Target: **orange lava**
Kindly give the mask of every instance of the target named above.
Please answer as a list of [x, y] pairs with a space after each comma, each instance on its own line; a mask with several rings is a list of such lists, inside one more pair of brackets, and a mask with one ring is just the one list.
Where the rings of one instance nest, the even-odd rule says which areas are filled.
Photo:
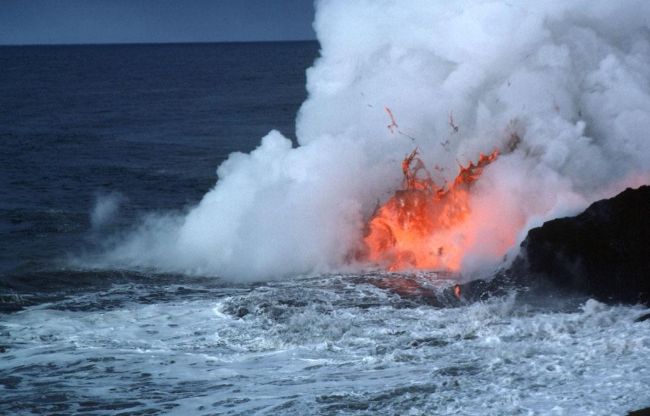
[[472, 185], [480, 176], [484, 168], [498, 157], [498, 150], [486, 155], [481, 154], [477, 163], [470, 162], [468, 166], [460, 166], [459, 172], [454, 181], [448, 186], [439, 186], [435, 183], [419, 158], [417, 149], [404, 159], [402, 166], [404, 181], [403, 189], [396, 191], [394, 195], [375, 212], [368, 224], [367, 234], [364, 238], [366, 260], [385, 266], [390, 272], [409, 269], [429, 269], [458, 271], [469, 243], [463, 239], [462, 235], [452, 231], [466, 226], [470, 223], [469, 192]]

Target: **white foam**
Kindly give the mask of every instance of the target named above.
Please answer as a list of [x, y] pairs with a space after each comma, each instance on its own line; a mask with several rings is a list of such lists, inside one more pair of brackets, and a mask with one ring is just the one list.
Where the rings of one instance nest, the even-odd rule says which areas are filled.
[[[426, 414], [578, 414], [611, 415], [646, 406], [650, 370], [646, 364], [650, 348], [649, 322], [633, 322], [644, 311], [637, 307], [612, 307], [590, 300], [575, 311], [530, 310], [511, 297], [451, 309], [435, 309], [427, 306], [401, 307], [395, 295], [364, 284], [345, 286], [345, 280], [327, 279], [261, 286], [215, 302], [208, 299], [184, 300], [176, 298], [155, 304], [125, 303], [112, 309], [55, 311], [46, 307], [33, 308], [5, 317], [0, 329], [0, 340], [8, 350], [0, 364], [0, 371], [21, 378], [20, 388], [2, 393], [17, 400], [26, 400], [38, 383], [47, 380], [50, 387], [68, 395], [68, 402], [94, 400], [139, 402], [133, 410], [157, 409], [175, 403], [177, 413], [205, 414], [234, 410], [245, 414], [253, 410], [279, 414], [328, 413], [330, 405], [357, 404], [348, 408], [349, 413], [406, 413], [409, 409]], [[241, 318], [226, 310], [228, 305], [249, 309]], [[130, 294], [147, 295], [135, 289]]]

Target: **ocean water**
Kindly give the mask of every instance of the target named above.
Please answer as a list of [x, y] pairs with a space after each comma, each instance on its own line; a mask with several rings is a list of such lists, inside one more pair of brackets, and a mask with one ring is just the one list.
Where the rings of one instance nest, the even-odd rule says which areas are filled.
[[[178, 211], [196, 203], [216, 183], [216, 167], [233, 151], [251, 151], [273, 127], [293, 138], [295, 114], [305, 97], [305, 72], [319, 53], [316, 42], [289, 43], [101, 46], [0, 47], [0, 414], [247, 415], [359, 414], [468, 415], [619, 415], [650, 404], [650, 321], [635, 322], [646, 310], [639, 306], [608, 306], [589, 299], [549, 295], [541, 299], [519, 292], [473, 304], [434, 302], [430, 296], [399, 294], [384, 282], [399, 279], [435, 293], [448, 283], [431, 273], [397, 275], [380, 273], [303, 276], [265, 283], [237, 284], [211, 276], [189, 276], [125, 270], [86, 270], [71, 266], [70, 258], [97, 248], [103, 235], [120, 231], [150, 212]], [[115, 216], [101, 214], [110, 210], [119, 205]]]

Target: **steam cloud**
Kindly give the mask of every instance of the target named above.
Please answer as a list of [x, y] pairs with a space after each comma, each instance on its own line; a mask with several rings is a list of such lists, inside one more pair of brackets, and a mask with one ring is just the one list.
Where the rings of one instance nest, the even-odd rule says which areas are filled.
[[[462, 269], [467, 274], [497, 265], [503, 258], [490, 248], [505, 240], [514, 250], [528, 228], [550, 217], [576, 212], [592, 201], [650, 179], [650, 19], [650, 3], [643, 0], [504, 1], [358, 0], [318, 0], [315, 24], [322, 55], [308, 71], [308, 97], [297, 117], [298, 149], [278, 132], [272, 130], [251, 154], [234, 153], [218, 168], [219, 181], [186, 216], [153, 216], [103, 255], [102, 264], [126, 267], [152, 267], [159, 270], [211, 274], [238, 280], [254, 280], [349, 267], [349, 256], [362, 238], [364, 223], [379, 202], [385, 201], [401, 184], [400, 160], [417, 145], [427, 167], [438, 166], [437, 181], [454, 178], [459, 162], [464, 164], [496, 148], [507, 151], [485, 171], [474, 190], [471, 204], [474, 216], [467, 228], [473, 242]], [[385, 105], [393, 111], [401, 133], [390, 133]], [[520, 142], [511, 150], [515, 136]]]
[[120, 205], [125, 201], [125, 197], [121, 194], [116, 192], [105, 194], [100, 194], [96, 196], [95, 203], [90, 215], [90, 222], [92, 230], [96, 232], [100, 231], [103, 228], [111, 223], [119, 212]]

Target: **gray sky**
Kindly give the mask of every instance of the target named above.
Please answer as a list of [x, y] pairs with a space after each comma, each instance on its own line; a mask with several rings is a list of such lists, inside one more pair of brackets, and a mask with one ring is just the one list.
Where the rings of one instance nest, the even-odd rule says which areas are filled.
[[259, 40], [299, 40], [316, 38], [311, 25], [313, 20], [313, 0], [0, 0], [0, 44], [50, 44], [164, 42], [254, 41]]

